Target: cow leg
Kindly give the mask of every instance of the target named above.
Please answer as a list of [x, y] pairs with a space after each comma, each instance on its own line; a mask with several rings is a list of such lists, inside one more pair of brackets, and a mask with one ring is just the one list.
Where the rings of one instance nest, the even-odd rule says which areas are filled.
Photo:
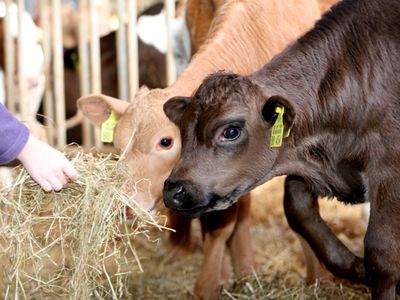
[[[308, 243], [302, 236], [297, 234], [299, 240], [302, 248], [306, 267], [306, 282], [309, 284], [313, 284], [316, 282], [322, 282], [328, 279], [328, 274], [325, 267], [312, 249]], [[316, 201], [315, 204], [318, 208], [318, 201]]]
[[300, 242], [302, 248], [305, 261], [306, 269], [306, 282], [309, 284], [313, 284], [316, 282], [322, 282], [328, 279], [328, 275], [326, 270], [322, 262], [318, 258], [306, 240], [304, 240], [299, 234], [297, 236]]
[[[373, 300], [383, 299], [388, 300], [394, 300], [396, 297], [396, 286], [400, 279], [400, 225], [398, 213], [400, 210], [400, 204], [395, 197], [389, 197], [382, 187], [380, 187], [375, 201], [371, 201], [371, 210], [369, 222], [364, 242], [365, 246], [365, 263], [369, 282], [371, 287], [372, 297]], [[396, 185], [393, 183], [392, 190], [397, 192]], [[384, 185], [390, 185], [386, 181]]]
[[240, 198], [237, 205], [237, 218], [235, 227], [233, 231], [232, 235], [228, 241], [228, 245], [230, 250], [231, 256], [235, 274], [238, 278], [243, 276], [247, 276], [252, 274], [254, 262], [253, 259], [253, 252], [251, 240], [251, 235], [250, 230], [251, 224], [250, 207], [251, 201], [250, 192]]
[[290, 175], [286, 178], [285, 185], [284, 207], [286, 216], [289, 224], [293, 230], [302, 236], [309, 244], [316, 254], [322, 261], [329, 271], [331, 271], [334, 275], [360, 282], [364, 282], [366, 278], [366, 274], [363, 260], [355, 255], [347, 249], [326, 224], [320, 215], [317, 203], [317, 196], [313, 195], [302, 178], [297, 176]]
[[203, 233], [203, 260], [199, 276], [196, 281], [194, 291], [195, 295], [201, 299], [218, 299], [219, 291], [223, 283], [223, 273], [226, 273], [226, 267], [224, 264], [224, 255], [227, 241], [232, 233], [235, 225], [237, 214], [237, 204], [235, 204], [226, 210], [210, 212], [203, 215], [200, 220], [201, 222]]
[[169, 209], [169, 213], [168, 226], [176, 231], [171, 233], [169, 239], [172, 246], [169, 256], [170, 259], [174, 260], [179, 258], [192, 252], [193, 248], [191, 237], [191, 219], [183, 216], [176, 213]]

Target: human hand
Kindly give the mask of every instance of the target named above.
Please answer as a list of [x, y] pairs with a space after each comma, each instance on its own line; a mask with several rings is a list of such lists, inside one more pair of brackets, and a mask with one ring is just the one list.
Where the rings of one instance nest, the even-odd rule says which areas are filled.
[[33, 179], [42, 187], [44, 191], [49, 192], [53, 190], [58, 191], [67, 185], [70, 180], [74, 181], [79, 177], [77, 172], [69, 161], [62, 153], [45, 143], [35, 138], [34, 136], [30, 135], [26, 144], [20, 153], [17, 157], [21, 162]]

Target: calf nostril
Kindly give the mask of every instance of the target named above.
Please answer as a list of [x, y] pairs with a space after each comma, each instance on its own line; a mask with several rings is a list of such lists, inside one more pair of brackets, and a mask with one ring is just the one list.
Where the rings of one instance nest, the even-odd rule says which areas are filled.
[[184, 187], [182, 186], [180, 186], [176, 192], [173, 197], [176, 200], [183, 200], [186, 195], [186, 191]]

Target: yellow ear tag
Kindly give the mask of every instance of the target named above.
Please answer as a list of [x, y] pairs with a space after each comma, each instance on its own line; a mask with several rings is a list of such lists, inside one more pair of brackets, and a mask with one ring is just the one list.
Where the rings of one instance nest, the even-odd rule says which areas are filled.
[[275, 108], [275, 112], [279, 114], [271, 130], [271, 137], [270, 146], [274, 148], [276, 147], [280, 147], [282, 144], [284, 129], [283, 117], [284, 111], [284, 107], [282, 106], [278, 106]]
[[112, 111], [109, 117], [101, 126], [101, 141], [106, 143], [110, 143], [113, 142], [114, 136], [114, 128], [117, 123], [117, 117], [115, 112], [113, 111]]

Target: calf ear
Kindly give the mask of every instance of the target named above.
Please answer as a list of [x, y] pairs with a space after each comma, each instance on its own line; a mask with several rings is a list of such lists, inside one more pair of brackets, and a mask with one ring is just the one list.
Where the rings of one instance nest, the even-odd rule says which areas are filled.
[[190, 103], [191, 99], [190, 97], [184, 97], [178, 96], [170, 99], [164, 104], [163, 108], [166, 115], [171, 121], [177, 125], [179, 125], [180, 122], [184, 112], [186, 108]]
[[144, 85], [140, 86], [140, 87], [135, 95], [135, 99], [142, 96], [143, 95], [149, 93], [150, 90], [149, 89], [146, 85]]
[[283, 118], [285, 129], [284, 135], [287, 135], [290, 131], [293, 125], [295, 117], [295, 112], [293, 106], [290, 101], [283, 97], [275, 95], [269, 98], [264, 104], [262, 108], [262, 115], [265, 121], [271, 123], [271, 127], [274, 124], [277, 117], [276, 109], [277, 105], [285, 108]]
[[93, 94], [85, 96], [78, 99], [77, 103], [78, 107], [82, 112], [84, 116], [88, 118], [91, 122], [98, 126], [105, 122], [109, 117], [112, 111], [116, 113], [118, 117], [123, 114], [129, 105], [129, 103], [118, 99], [101, 94]]

